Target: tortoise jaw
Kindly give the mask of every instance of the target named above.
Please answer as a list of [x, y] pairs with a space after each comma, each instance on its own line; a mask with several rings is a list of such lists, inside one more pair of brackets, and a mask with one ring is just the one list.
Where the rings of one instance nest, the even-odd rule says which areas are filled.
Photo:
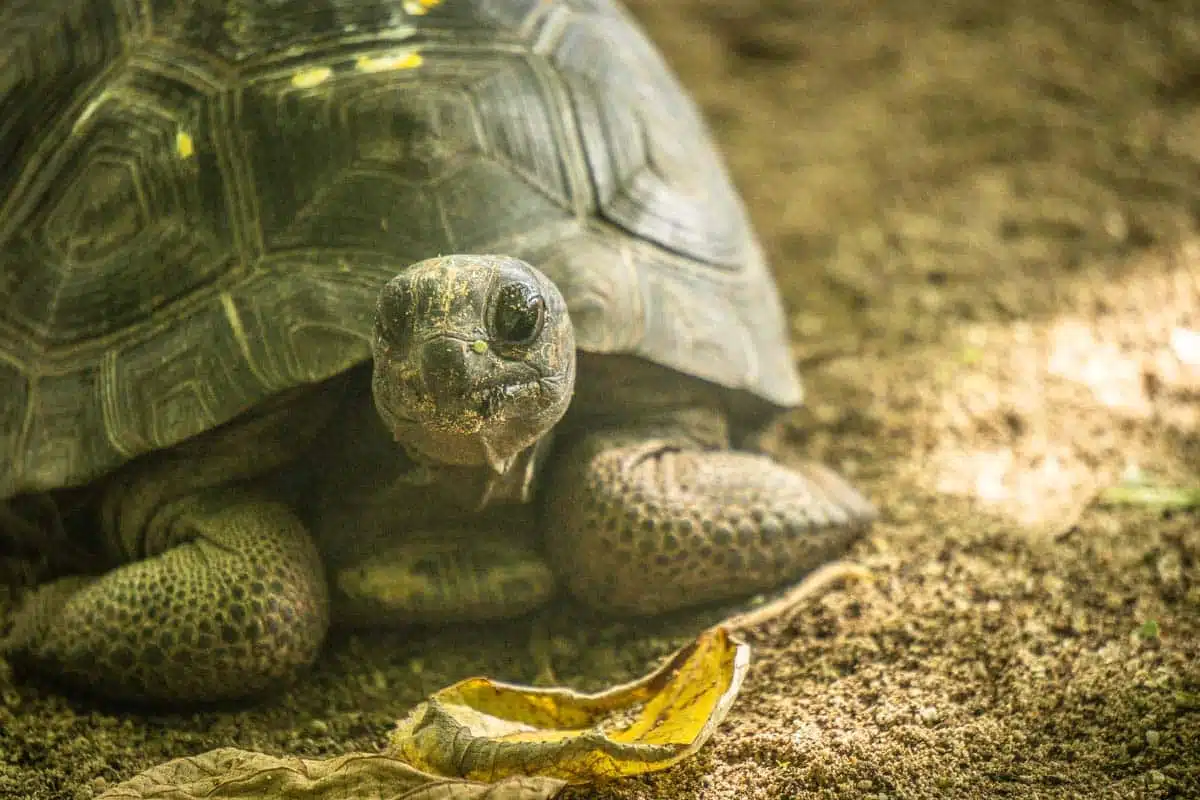
[[542, 436], [562, 416], [543, 395], [539, 379], [511, 375], [524, 369], [506, 369], [507, 376], [462, 376], [430, 391], [427, 385], [433, 382], [424, 370], [402, 368], [389, 371], [382, 360], [377, 360], [373, 389], [377, 411], [396, 441], [424, 462], [466, 466], [485, 465], [497, 473], [505, 472], [518, 454]]
[[497, 475], [506, 473], [521, 453], [537, 441], [523, 442], [512, 442], [501, 436], [488, 435], [493, 432], [482, 428], [467, 433], [444, 425], [435, 426], [407, 419], [389, 420], [389, 427], [395, 440], [414, 460], [427, 464], [443, 464], [457, 466], [486, 466]]

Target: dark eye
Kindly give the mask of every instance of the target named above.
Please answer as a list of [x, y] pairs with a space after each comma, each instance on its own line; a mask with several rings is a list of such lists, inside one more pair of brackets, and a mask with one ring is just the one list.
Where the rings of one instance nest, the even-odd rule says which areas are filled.
[[501, 287], [496, 296], [493, 313], [492, 328], [493, 335], [502, 343], [516, 345], [527, 345], [537, 337], [543, 327], [545, 312], [545, 300], [534, 288], [521, 283], [509, 283]]

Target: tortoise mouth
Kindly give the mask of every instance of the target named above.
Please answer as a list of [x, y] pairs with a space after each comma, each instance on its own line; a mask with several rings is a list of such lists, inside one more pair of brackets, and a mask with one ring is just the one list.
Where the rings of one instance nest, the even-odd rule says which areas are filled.
[[537, 401], [540, 394], [540, 380], [526, 380], [517, 382], [499, 382], [482, 386], [470, 395], [471, 406], [487, 421], [503, 415], [509, 406], [527, 400]]
[[453, 388], [438, 385], [439, 376], [426, 374], [416, 370], [395, 378], [394, 387], [388, 394], [388, 415], [393, 422], [420, 425], [441, 425], [462, 417], [476, 418], [485, 422], [504, 415], [515, 405], [538, 401], [546, 392], [553, 379], [537, 374], [531, 375], [523, 364], [510, 368], [507, 375], [495, 375], [480, 379], [467, 379], [453, 382]]
[[562, 381], [540, 376], [493, 376], [479, 381], [471, 388], [454, 393], [426, 391], [420, 378], [408, 371], [409, 380], [401, 380], [377, 364], [374, 383], [376, 409], [395, 441], [420, 460], [458, 466], [487, 465], [501, 472], [516, 454], [534, 443], [560, 420], [570, 396], [570, 388], [563, 392]]
[[503, 383], [482, 387], [470, 393], [452, 408], [447, 408], [438, 404], [434, 398], [427, 397], [400, 408], [389, 408], [386, 419], [398, 440], [410, 435], [414, 427], [426, 427], [443, 431], [474, 432], [493, 421], [504, 418], [509, 406], [529, 396], [538, 396], [540, 381], [525, 381], [517, 383]]

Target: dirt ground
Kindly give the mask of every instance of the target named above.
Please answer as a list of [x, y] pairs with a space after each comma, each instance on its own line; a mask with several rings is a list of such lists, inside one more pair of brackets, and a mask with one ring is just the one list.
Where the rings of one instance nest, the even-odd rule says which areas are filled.
[[[872, 534], [850, 554], [874, 579], [843, 586], [753, 632], [754, 662], [734, 711], [699, 757], [663, 774], [575, 793], [588, 798], [1200, 798], [1200, 515], [1151, 509], [1105, 510], [1086, 501], [1133, 468], [1183, 486], [1200, 481], [1200, 355], [1193, 332], [1200, 331], [1200, 8], [1195, 2], [977, 0], [841, 2], [793, 0], [640, 0], [632, 6], [708, 111], [773, 259], [792, 317], [796, 357], [803, 363], [811, 404], [783, 421], [772, 441], [781, 458], [817, 457], [853, 475], [884, 511]], [[546, 657], [564, 682], [592, 689], [642, 672], [718, 614], [714, 611], [636, 624], [599, 620], [565, 604], [535, 618], [502, 626], [336, 638], [309, 679], [250, 708], [167, 715], [106, 708], [0, 673], [0, 797], [84, 798], [161, 760], [229, 744], [280, 754], [323, 755], [380, 748], [393, 721], [431, 690], [472, 673], [530, 682]]]

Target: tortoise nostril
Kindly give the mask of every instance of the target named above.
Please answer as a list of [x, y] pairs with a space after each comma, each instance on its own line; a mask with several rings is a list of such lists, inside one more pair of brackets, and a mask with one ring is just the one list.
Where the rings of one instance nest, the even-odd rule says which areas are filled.
[[444, 337], [437, 337], [423, 344], [420, 351], [420, 375], [425, 392], [439, 407], [456, 401], [461, 402], [471, 390], [468, 359], [470, 355], [465, 344], [457, 340]]

